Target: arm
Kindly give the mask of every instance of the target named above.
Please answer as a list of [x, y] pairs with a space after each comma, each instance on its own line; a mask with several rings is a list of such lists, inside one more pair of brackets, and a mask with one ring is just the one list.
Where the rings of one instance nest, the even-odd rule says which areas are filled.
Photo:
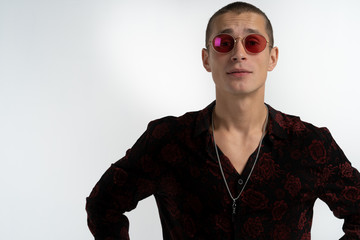
[[143, 134], [131, 149], [127, 151], [126, 156], [115, 163], [107, 170], [93, 189], [90, 195], [87, 199], [86, 210], [88, 214], [88, 226], [96, 240], [118, 240], [129, 239], [128, 230], [129, 226], [129, 222], [124, 212], [133, 210], [139, 201], [149, 196], [155, 192], [156, 179], [159, 174], [158, 169], [154, 161], [155, 155], [151, 138], [151, 128], [150, 123], [147, 131]]
[[319, 196], [330, 208], [335, 216], [339, 218], [344, 219], [343, 230], [345, 234], [341, 239], [360, 239], [360, 174], [356, 169], [352, 167], [350, 163], [340, 148], [327, 130], [324, 133], [325, 138], [326, 160], [326, 165], [323, 166], [320, 176], [319, 187]]

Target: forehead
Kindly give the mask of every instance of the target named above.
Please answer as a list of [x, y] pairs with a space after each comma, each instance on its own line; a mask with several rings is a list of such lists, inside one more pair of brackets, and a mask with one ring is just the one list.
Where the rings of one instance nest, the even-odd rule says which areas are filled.
[[239, 35], [249, 33], [260, 33], [266, 36], [265, 18], [261, 15], [256, 13], [248, 12], [238, 14], [234, 12], [229, 12], [219, 16], [215, 18], [213, 23], [212, 34], [217, 34], [221, 32], [225, 32], [234, 34]]

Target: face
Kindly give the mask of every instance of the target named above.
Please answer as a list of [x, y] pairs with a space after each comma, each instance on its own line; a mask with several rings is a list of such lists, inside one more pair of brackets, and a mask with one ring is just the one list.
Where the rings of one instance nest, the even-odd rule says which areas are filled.
[[216, 86], [217, 96], [227, 94], [243, 96], [258, 93], [263, 95], [268, 71], [272, 71], [276, 65], [278, 57], [278, 51], [277, 47], [270, 49], [269, 43], [262, 52], [255, 54], [247, 53], [241, 41], [241, 39], [251, 33], [258, 33], [262, 35], [269, 41], [269, 37], [266, 33], [265, 20], [261, 15], [254, 13], [246, 13], [238, 14], [231, 12], [216, 17], [213, 23], [212, 28], [211, 40], [220, 33], [228, 33], [238, 39], [237, 43], [232, 51], [228, 53], [218, 53], [209, 45], [208, 49], [203, 49], [202, 54], [203, 64], [206, 70], [211, 73]]

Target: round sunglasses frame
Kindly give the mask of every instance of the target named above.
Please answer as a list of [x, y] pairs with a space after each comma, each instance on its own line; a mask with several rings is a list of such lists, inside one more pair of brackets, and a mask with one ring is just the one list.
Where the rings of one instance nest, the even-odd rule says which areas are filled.
[[[210, 45], [211, 45], [213, 50], [218, 53], [222, 54], [226, 54], [230, 53], [234, 49], [238, 42], [241, 42], [244, 48], [247, 53], [253, 55], [258, 54], [264, 51], [269, 42], [263, 35], [256, 33], [251, 33], [243, 37], [244, 38], [239, 37], [235, 38], [233, 35], [226, 33], [221, 33], [216, 35], [215, 35], [211, 41], [209, 41]], [[260, 36], [265, 39], [266, 43], [265, 47], [259, 52], [257, 52], [255, 53], [248, 50], [245, 45], [245, 39], [250, 36], [251, 36], [254, 35]], [[215, 49], [214, 45], [214, 41], [216, 38], [217, 37], [221, 35], [227, 35], [232, 37], [234, 41], [234, 44], [232, 48], [227, 52], [220, 52]], [[240, 41], [238, 40], [239, 38], [240, 40]]]

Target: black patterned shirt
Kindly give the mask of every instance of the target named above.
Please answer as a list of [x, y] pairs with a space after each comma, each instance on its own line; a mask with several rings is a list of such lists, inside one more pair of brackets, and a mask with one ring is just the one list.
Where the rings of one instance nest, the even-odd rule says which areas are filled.
[[[342, 239], [360, 239], [360, 175], [347, 159], [326, 128], [318, 128], [301, 120], [297, 117], [284, 114], [269, 106], [269, 118], [266, 135], [262, 143], [260, 154], [252, 174], [240, 197], [236, 202], [236, 212], [233, 216], [233, 201], [230, 197], [223, 180], [216, 155], [211, 130], [211, 117], [215, 102], [201, 111], [187, 113], [179, 117], [167, 117], [150, 122], [145, 132], [123, 158], [111, 165], [95, 186], [87, 200], [88, 225], [96, 240], [112, 240], [129, 239], [128, 231], [129, 223], [124, 213], [133, 210], [139, 201], [152, 195], [156, 198], [163, 232], [163, 239], [180, 240], [195, 239], [199, 240], [220, 239], [293, 239], [306, 240], [310, 238], [314, 201], [319, 198], [327, 204], [335, 216], [344, 220], [343, 230], [345, 234]], [[219, 154], [226, 179], [233, 196], [237, 196], [242, 189], [256, 157], [256, 150], [250, 157], [242, 173], [239, 174], [219, 147]]]

